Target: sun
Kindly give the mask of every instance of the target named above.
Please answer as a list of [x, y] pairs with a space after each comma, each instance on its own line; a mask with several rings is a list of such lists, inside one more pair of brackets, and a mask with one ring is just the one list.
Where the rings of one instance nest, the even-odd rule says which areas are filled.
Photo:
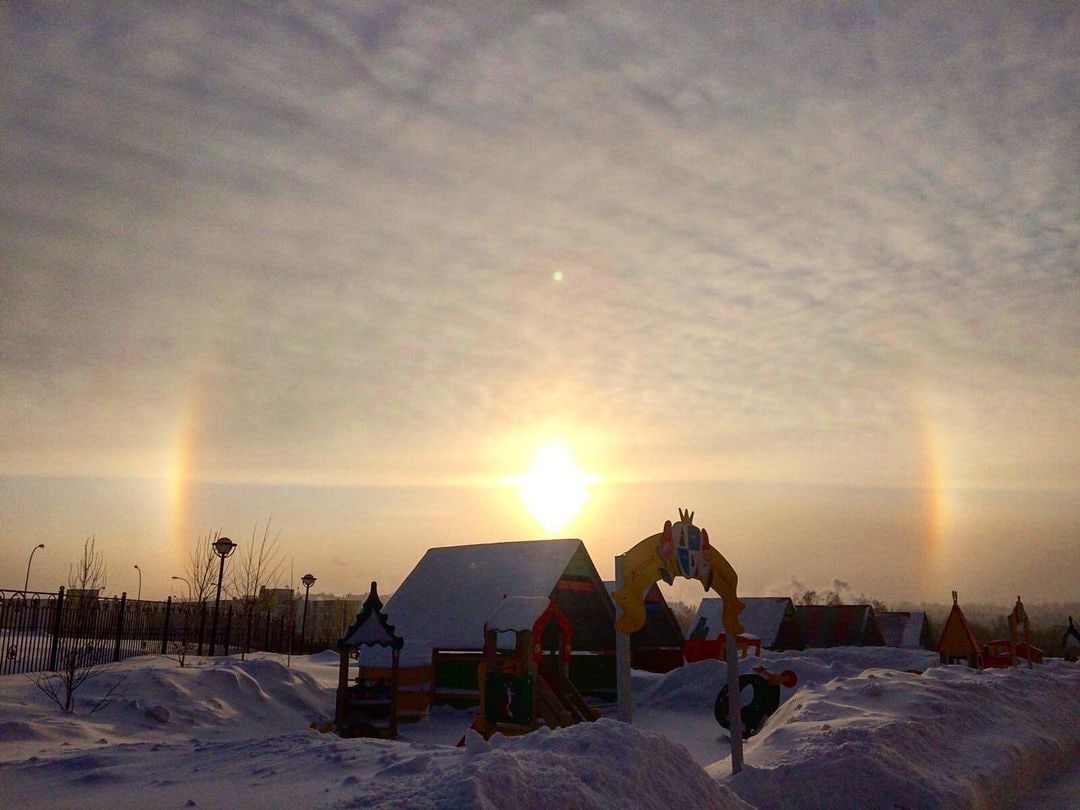
[[565, 445], [558, 441], [551, 441], [539, 448], [530, 468], [515, 479], [521, 499], [529, 512], [547, 532], [559, 533], [576, 516], [588, 499], [588, 486], [594, 479], [579, 468]]

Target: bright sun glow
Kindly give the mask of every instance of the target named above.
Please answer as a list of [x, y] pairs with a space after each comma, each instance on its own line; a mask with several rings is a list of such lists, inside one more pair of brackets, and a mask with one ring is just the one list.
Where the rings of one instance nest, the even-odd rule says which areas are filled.
[[550, 533], [560, 532], [580, 510], [588, 498], [587, 486], [593, 479], [579, 468], [564, 444], [552, 441], [541, 447], [538, 451], [531, 467], [516, 479], [521, 499], [532, 516]]

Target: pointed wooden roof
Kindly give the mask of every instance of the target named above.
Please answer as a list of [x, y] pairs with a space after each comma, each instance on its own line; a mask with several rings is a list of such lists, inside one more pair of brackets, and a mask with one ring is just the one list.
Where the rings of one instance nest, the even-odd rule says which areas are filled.
[[339, 648], [369, 646], [389, 647], [395, 650], [401, 650], [405, 639], [394, 634], [394, 626], [389, 624], [387, 614], [381, 611], [383, 604], [377, 593], [377, 583], [372, 581], [369, 594], [355, 620], [339, 643]]
[[957, 591], [952, 591], [953, 605], [944, 625], [937, 647], [937, 651], [947, 656], [965, 656], [983, 653], [983, 647], [976, 637], [958, 604]]

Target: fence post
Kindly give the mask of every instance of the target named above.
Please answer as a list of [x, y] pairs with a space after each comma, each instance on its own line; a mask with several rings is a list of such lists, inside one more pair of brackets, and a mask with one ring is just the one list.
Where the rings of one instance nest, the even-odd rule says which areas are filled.
[[200, 612], [198, 636], [197, 656], [201, 657], [203, 648], [203, 638], [205, 623], [206, 603], [205, 599], [200, 601]]
[[266, 614], [265, 632], [264, 633], [263, 651], [267, 653], [270, 649], [269, 639], [271, 618], [271, 612], [268, 607]]
[[161, 654], [163, 655], [167, 654], [167, 647], [169, 635], [170, 623], [170, 617], [172, 601], [171, 595], [167, 597], [165, 609], [164, 621], [161, 646]]
[[53, 630], [53, 636], [48, 667], [50, 671], [56, 671], [56, 663], [58, 655], [59, 642], [61, 630], [65, 591], [64, 587], [60, 586], [58, 591], [55, 612]]
[[232, 604], [230, 604], [228, 608], [225, 632], [225, 650], [224, 655], [229, 656], [229, 644], [231, 637]]
[[113, 661], [117, 663], [120, 659], [121, 642], [124, 625], [124, 617], [126, 606], [126, 592], [122, 592], [118, 615]]
[[254, 607], [252, 606], [246, 611], [245, 616], [244, 644], [243, 646], [241, 660], [245, 660], [250, 647], [251, 629], [254, 611]]

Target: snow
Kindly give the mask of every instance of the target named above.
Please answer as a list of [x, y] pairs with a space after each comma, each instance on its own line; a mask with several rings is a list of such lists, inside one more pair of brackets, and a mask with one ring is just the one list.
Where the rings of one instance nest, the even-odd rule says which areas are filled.
[[548, 608], [551, 603], [550, 599], [543, 597], [509, 596], [501, 601], [492, 614], [486, 625], [487, 629], [499, 632], [519, 632], [525, 630], [531, 630], [539, 618]]
[[885, 642], [888, 646], [907, 647], [919, 647], [921, 643], [921, 636], [923, 628], [927, 620], [925, 612], [919, 611], [907, 612], [882, 612], [875, 614]]
[[[773, 670], [792, 669], [800, 679], [794, 689], [783, 688], [781, 708], [745, 746], [745, 770], [731, 776], [727, 733], [712, 718], [713, 703], [725, 672], [721, 661], [699, 661], [664, 675], [634, 672], [635, 724], [614, 721], [614, 707], [602, 706], [605, 717], [593, 724], [488, 741], [466, 732], [474, 712], [436, 707], [427, 721], [402, 726], [400, 741], [342, 739], [309, 729], [309, 723], [332, 716], [337, 656], [220, 658], [181, 668], [173, 661], [149, 655], [112, 665], [85, 687], [75, 715], [62, 715], [23, 674], [0, 677], [0, 792], [4, 806], [37, 807], [238, 806], [438, 807], [665, 807], [1006, 806], [1037, 798], [1041, 806], [1066, 806], [1080, 798], [1075, 753], [1080, 745], [1080, 667], [1057, 660], [1031, 669], [976, 671], [959, 666], [941, 667], [931, 652], [890, 648], [835, 648], [750, 657], [740, 663], [744, 672], [763, 664]], [[88, 706], [121, 676], [121, 698], [91, 716]]]
[[391, 647], [398, 638], [390, 634], [380, 622], [378, 617], [373, 611], [365, 620], [363, 624], [355, 628], [349, 636], [343, 641], [343, 645], [355, 648], [360, 646], [377, 645], [387, 647]]

